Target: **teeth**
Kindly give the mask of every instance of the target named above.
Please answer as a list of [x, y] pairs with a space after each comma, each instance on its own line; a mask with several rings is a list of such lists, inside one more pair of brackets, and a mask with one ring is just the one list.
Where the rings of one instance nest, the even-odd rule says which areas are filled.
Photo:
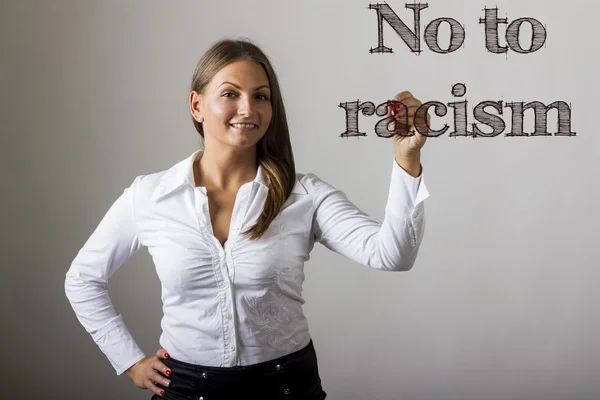
[[240, 128], [252, 128], [256, 126], [253, 124], [232, 124], [232, 126]]

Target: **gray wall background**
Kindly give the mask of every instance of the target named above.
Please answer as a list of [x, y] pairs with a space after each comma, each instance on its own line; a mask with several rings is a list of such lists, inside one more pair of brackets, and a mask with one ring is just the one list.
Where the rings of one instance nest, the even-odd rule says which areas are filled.
[[[451, 55], [432, 54], [423, 42], [423, 54], [415, 57], [388, 25], [384, 26], [385, 44], [395, 49], [393, 54], [369, 55], [368, 49], [377, 45], [376, 14], [365, 1], [141, 1], [18, 0], [0, 3], [1, 80], [2, 274], [2, 397], [21, 399], [148, 399], [151, 392], [138, 390], [126, 376], [116, 377], [109, 363], [77, 321], [63, 292], [64, 275], [75, 255], [115, 199], [136, 175], [163, 170], [190, 154], [201, 145], [187, 111], [188, 85], [197, 60], [212, 42], [222, 37], [249, 36], [270, 55], [280, 78], [288, 113], [298, 171], [315, 173], [346, 192], [357, 205], [376, 218], [383, 218], [392, 158], [392, 143], [373, 134], [376, 117], [361, 117], [360, 126], [369, 136], [350, 140], [338, 137], [345, 128], [344, 113], [337, 103], [358, 100], [379, 103], [406, 89], [422, 100], [455, 101], [449, 90], [454, 83], [465, 82], [470, 109], [483, 100], [570, 102], [576, 137], [494, 138], [450, 138], [446, 135], [428, 141], [423, 151], [425, 178], [432, 197], [426, 202], [428, 225], [416, 267], [408, 273], [384, 273], [366, 269], [317, 245], [307, 266], [306, 309], [320, 360], [323, 383], [331, 399], [493, 400], [596, 399], [600, 397], [599, 247], [598, 243], [600, 142], [597, 130], [598, 57], [595, 27], [599, 6], [591, 1], [502, 0], [498, 1], [431, 1], [423, 13], [421, 28], [437, 17], [453, 17], [465, 25], [465, 46]], [[159, 283], [148, 253], [143, 249], [126, 263], [109, 283], [111, 297], [144, 350], [150, 355], [158, 349], [160, 310]], [[533, 17], [544, 23], [549, 33], [545, 47], [533, 55], [493, 55], [484, 48], [483, 8], [497, 5], [506, 18]], [[399, 0], [388, 3], [404, 21], [412, 22], [412, 13]], [[451, 113], [443, 118], [433, 117], [434, 128], [453, 121]], [[441, 45], [447, 44], [448, 26], [441, 26]], [[556, 131], [556, 116], [550, 113], [549, 131]], [[523, 43], [527, 46], [530, 29], [523, 27]], [[510, 111], [505, 109], [504, 119], [510, 127]]]

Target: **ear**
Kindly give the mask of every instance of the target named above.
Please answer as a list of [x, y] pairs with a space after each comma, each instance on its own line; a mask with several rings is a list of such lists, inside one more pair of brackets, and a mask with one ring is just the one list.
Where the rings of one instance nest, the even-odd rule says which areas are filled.
[[201, 120], [202, 114], [202, 95], [197, 92], [192, 90], [189, 96], [189, 110], [193, 118], [197, 121]]

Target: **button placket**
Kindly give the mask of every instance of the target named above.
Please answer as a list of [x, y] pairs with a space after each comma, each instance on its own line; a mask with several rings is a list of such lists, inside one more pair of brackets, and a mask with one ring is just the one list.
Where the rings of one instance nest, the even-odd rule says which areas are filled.
[[231, 352], [230, 356], [231, 360], [230, 362], [232, 366], [236, 357], [236, 333], [235, 326], [233, 322], [232, 312], [231, 311], [233, 307], [233, 290], [230, 285], [230, 294], [229, 298], [232, 303], [226, 308], [225, 317], [225, 325], [227, 326], [226, 330], [228, 339], [226, 344], [228, 348], [226, 349]]
[[[220, 292], [221, 311], [223, 335], [224, 353], [223, 362], [229, 365], [232, 364], [226, 360], [232, 357], [230, 353], [232, 350], [232, 343], [235, 343], [235, 327], [231, 325], [231, 321], [226, 317], [230, 314], [231, 304], [233, 303], [232, 290], [232, 286], [230, 282], [228, 282], [228, 287], [226, 287], [222, 290]], [[224, 280], [227, 280], [227, 275], [225, 275]]]
[[[247, 204], [247, 194], [242, 194], [238, 202], [237, 195], [233, 209], [230, 224], [230, 228], [228, 240], [225, 247], [226, 253], [225, 255], [227, 267], [230, 279], [233, 283], [235, 279], [235, 266], [232, 253], [232, 249], [238, 238], [240, 228], [241, 210], [246, 208]], [[247, 188], [243, 186], [239, 189], [238, 194], [245, 193]]]
[[235, 267], [232, 255], [231, 256], [231, 252], [230, 248], [225, 256], [225, 258], [227, 267], [227, 271], [229, 276], [229, 279], [233, 282], [235, 278]]

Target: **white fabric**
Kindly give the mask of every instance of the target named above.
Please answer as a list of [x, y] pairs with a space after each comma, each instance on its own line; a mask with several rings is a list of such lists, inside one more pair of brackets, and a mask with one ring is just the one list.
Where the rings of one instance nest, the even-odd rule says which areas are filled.
[[253, 226], [261, 212], [269, 189], [260, 166], [255, 180], [241, 186], [235, 200], [228, 239], [223, 248], [213, 234], [209, 214], [206, 188], [194, 186], [193, 163], [203, 152], [198, 151], [166, 171], [138, 176], [110, 208], [75, 258], [66, 275], [65, 286], [66, 294], [78, 318], [119, 374], [145, 356], [113, 306], [107, 290], [107, 281], [126, 260], [144, 246], [151, 253], [162, 288], [163, 311], [161, 345], [174, 359], [207, 366], [229, 366], [254, 364], [289, 354], [307, 345], [310, 340], [309, 328], [302, 309], [303, 268], [316, 241], [358, 263], [378, 270], [405, 271], [413, 266], [425, 230], [424, 201], [429, 196], [422, 177], [415, 178], [409, 175], [393, 161], [389, 193], [384, 221], [380, 223], [364, 213], [346, 198], [345, 194], [312, 174], [298, 174], [293, 191], [281, 212], [260, 240], [251, 241], [240, 233]]

